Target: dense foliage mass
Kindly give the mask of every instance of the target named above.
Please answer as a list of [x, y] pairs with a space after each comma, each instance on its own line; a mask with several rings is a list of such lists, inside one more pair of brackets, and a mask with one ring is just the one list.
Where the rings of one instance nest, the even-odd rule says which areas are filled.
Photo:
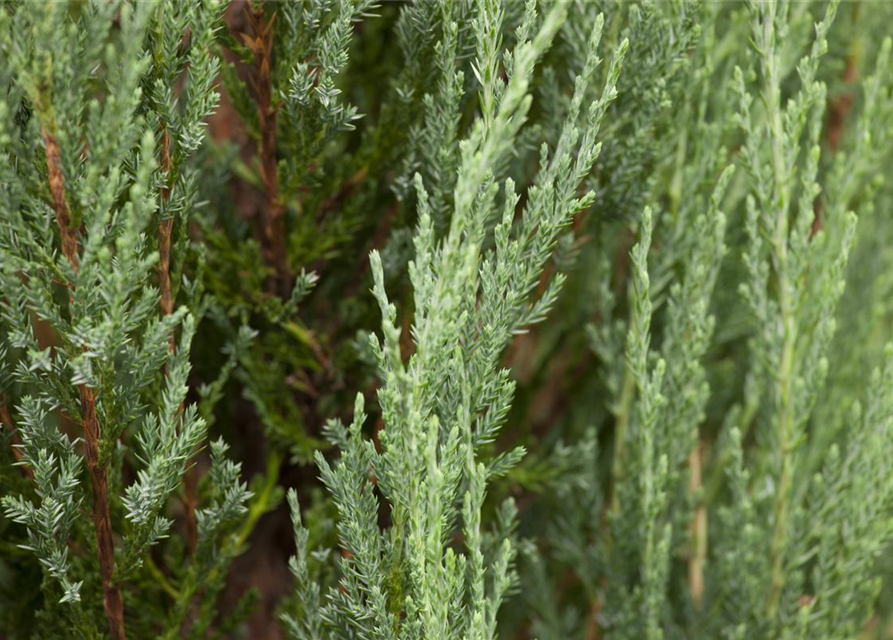
[[0, 15], [0, 638], [291, 638], [296, 640], [689, 639], [893, 639], [893, 233], [890, 164], [893, 159], [893, 3], [864, 1], [492, 0], [68, 1], [3, 1]]

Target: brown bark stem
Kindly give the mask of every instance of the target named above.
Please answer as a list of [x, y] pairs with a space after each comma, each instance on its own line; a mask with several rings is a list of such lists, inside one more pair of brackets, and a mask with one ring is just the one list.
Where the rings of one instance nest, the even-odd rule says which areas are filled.
[[[164, 218], [159, 225], [159, 281], [160, 303], [163, 315], [169, 315], [173, 313], [173, 301], [170, 274], [171, 240], [173, 225], [173, 218]], [[170, 154], [170, 147], [171, 141], [169, 132], [165, 129], [162, 135], [161, 162], [161, 168], [167, 180], [171, 178], [172, 161]], [[161, 190], [161, 197], [164, 204], [169, 201], [172, 185], [166, 183]], [[169, 348], [172, 353], [175, 347], [175, 338], [173, 331], [169, 337]]]
[[[159, 281], [160, 303], [162, 314], [168, 316], [174, 312], [174, 305], [170, 273], [171, 245], [173, 218], [165, 218], [160, 223], [158, 232], [159, 238]], [[184, 478], [184, 502], [186, 538], [188, 549], [194, 554], [197, 547], [197, 520], [196, 516], [197, 500], [197, 471], [195, 465], [188, 466]], [[171, 176], [172, 162], [170, 152], [171, 139], [169, 132], [165, 129], [162, 135], [161, 168], [169, 181]], [[172, 185], [166, 184], [161, 190], [162, 200], [165, 204], [169, 201]], [[176, 333], [172, 330], [169, 336], [169, 352], [174, 353], [176, 346]], [[179, 418], [183, 412], [183, 403], [181, 403], [178, 413], [177, 433], [180, 427]], [[167, 365], [165, 365], [165, 376], [167, 373]]]
[[258, 123], [260, 134], [260, 168], [264, 191], [263, 245], [267, 261], [275, 272], [271, 288], [282, 296], [287, 296], [290, 276], [287, 263], [284, 218], [285, 208], [280, 198], [278, 185], [276, 145], [277, 109], [273, 104], [272, 79], [272, 52], [274, 15], [267, 21], [262, 3], [253, 6], [250, 2], [246, 7], [248, 19], [254, 33], [254, 38], [242, 35], [255, 57], [255, 76], [252, 81], [258, 108]]
[[93, 517], [96, 534], [103, 592], [103, 602], [112, 640], [126, 640], [123, 603], [119, 588], [113, 581], [115, 565], [114, 558], [114, 542], [108, 503], [108, 490], [106, 466], [99, 462], [99, 445], [101, 433], [95, 409], [95, 397], [93, 389], [81, 384], [79, 389], [85, 445], [85, 454], [88, 472], [91, 478], [93, 505]]
[[48, 170], [48, 178], [56, 220], [60, 230], [63, 255], [67, 258], [75, 273], [79, 267], [78, 244], [76, 230], [71, 229], [71, 216], [65, 193], [64, 176], [61, 167], [61, 157], [57, 140], [53, 134], [44, 128], [43, 134], [46, 150], [46, 158]]
[[[600, 625], [600, 621], [604, 605], [603, 593], [599, 593], [599, 595], [593, 600], [587, 622], [585, 634], [585, 640], [601, 640], [602, 636], [602, 630]], [[602, 588], [606, 587], [606, 581], [602, 580]]]
[[[103, 602], [112, 640], [126, 640], [123, 601], [118, 587], [114, 582], [114, 541], [108, 502], [108, 482], [106, 473], [107, 465], [100, 462], [99, 457], [101, 430], [96, 412], [95, 391], [86, 385], [80, 385], [79, 389], [85, 456], [92, 489], [94, 525], [97, 539], [97, 549], [103, 592]], [[59, 147], [55, 136], [45, 128], [43, 134], [45, 142], [49, 184], [53, 201], [53, 207], [61, 235], [63, 253], [76, 273], [79, 267], [77, 231], [71, 228], [71, 216], [66, 197]]]
[[[173, 304], [172, 291], [170, 277], [170, 262], [171, 240], [173, 222], [173, 218], [168, 218], [161, 221], [158, 232], [159, 236], [159, 281], [160, 303], [163, 315], [171, 315], [173, 312]], [[172, 353], [176, 345], [173, 331], [169, 338], [169, 348]]]

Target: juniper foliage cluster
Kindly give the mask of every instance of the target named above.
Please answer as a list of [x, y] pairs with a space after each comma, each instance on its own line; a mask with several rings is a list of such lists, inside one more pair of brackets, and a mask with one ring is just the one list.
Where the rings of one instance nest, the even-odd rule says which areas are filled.
[[435, 0], [392, 4], [367, 0], [10, 2], [0, 5], [0, 603], [0, 636], [14, 638], [237, 638], [354, 639], [893, 638], [893, 464], [893, 244], [888, 168], [893, 155], [892, 6], [859, 0], [636, 1]]

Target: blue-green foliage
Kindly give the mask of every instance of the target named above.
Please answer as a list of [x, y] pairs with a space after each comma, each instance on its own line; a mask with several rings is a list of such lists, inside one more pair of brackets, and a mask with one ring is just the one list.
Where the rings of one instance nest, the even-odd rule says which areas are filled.
[[[359, 0], [80, 1], [0, 4], [0, 627], [13, 638], [235, 638], [280, 631], [295, 639], [770, 639], [892, 638], [893, 364], [893, 190], [886, 175], [893, 153], [892, 4], [857, 0], [628, 1], [439, 0], [399, 3]], [[292, 583], [267, 581], [288, 558]], [[246, 550], [252, 554], [235, 576], [230, 564]], [[249, 483], [238, 459], [260, 474]]]

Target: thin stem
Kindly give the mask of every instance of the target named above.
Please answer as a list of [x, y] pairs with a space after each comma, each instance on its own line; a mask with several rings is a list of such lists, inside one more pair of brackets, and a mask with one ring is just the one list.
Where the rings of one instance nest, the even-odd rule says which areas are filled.
[[[219, 552], [219, 557], [230, 558], [238, 555], [260, 518], [269, 511], [271, 500], [277, 486], [283, 457], [277, 450], [271, 450], [268, 456], [264, 485], [260, 492], [252, 501], [247, 517], [235, 535], [228, 537], [226, 544]], [[194, 561], [181, 585], [164, 640], [170, 640], [185, 635], [188, 615], [193, 600], [199, 592], [202, 584], [214, 585], [225, 565], [218, 562], [208, 570], [201, 567]]]
[[[170, 273], [171, 241], [174, 217], [167, 217], [159, 224], [159, 286], [161, 311], [164, 316], [172, 315], [174, 306]], [[194, 554], [197, 546], [197, 521], [196, 517], [197, 499], [197, 469], [195, 465], [189, 465], [186, 470], [184, 481], [184, 502], [186, 537], [188, 549]], [[161, 168], [167, 180], [161, 191], [161, 197], [164, 204], [168, 203], [173, 185], [172, 169], [173, 165], [170, 151], [171, 139], [169, 131], [165, 128], [162, 135], [161, 160]], [[175, 330], [171, 330], [169, 337], [169, 352], [173, 353], [176, 346]], [[181, 402], [178, 412], [178, 418], [176, 428], [179, 434], [180, 418], [185, 405]], [[163, 371], [167, 376], [168, 368], [166, 363]]]
[[249, 513], [238, 533], [233, 547], [236, 552], [244, 545], [260, 518], [269, 510], [269, 506], [272, 495], [276, 488], [280, 472], [282, 460], [281, 454], [277, 450], [272, 450], [268, 453], [265, 483], [257, 499], [253, 501], [249, 509]]
[[267, 261], [276, 273], [271, 288], [282, 296], [288, 295], [289, 276], [286, 251], [284, 218], [285, 208], [280, 198], [278, 183], [276, 144], [277, 108], [273, 103], [272, 86], [272, 53], [274, 14], [268, 21], [265, 16], [263, 3], [253, 6], [250, 2], [246, 7], [246, 13], [254, 33], [254, 39], [244, 37], [255, 58], [256, 74], [252, 82], [257, 103], [258, 123], [260, 134], [260, 171], [264, 188], [265, 204], [263, 227], [263, 245]]
[[601, 630], [599, 622], [601, 615], [603, 604], [602, 598], [599, 596], [592, 601], [587, 621], [585, 636], [584, 635], [585, 640], [601, 640]]
[[158, 583], [165, 592], [175, 600], [180, 597], [180, 592], [172, 585], [168, 579], [155, 563], [149, 555], [146, 555], [144, 559], [144, 564], [152, 576]]
[[[167, 217], [160, 222], [159, 229], [159, 280], [160, 302], [163, 315], [167, 316], [173, 313], [173, 300], [170, 273], [171, 239], [173, 223], [173, 217]], [[161, 163], [161, 169], [166, 178], [165, 184], [161, 190], [162, 203], [167, 205], [172, 188], [171, 179], [172, 160], [170, 153], [171, 137], [166, 127], [162, 134]], [[169, 350], [173, 353], [175, 346], [175, 338], [172, 332], [169, 338]]]
[[[785, 332], [785, 338], [779, 374], [780, 413], [777, 428], [781, 460], [779, 481], [774, 510], [774, 527], [770, 550], [771, 572], [771, 584], [767, 608], [770, 619], [775, 617], [785, 580], [784, 561], [790, 498], [793, 478], [793, 461], [791, 457], [791, 449], [794, 425], [794, 400], [792, 394], [792, 383], [796, 325], [790, 305], [789, 293], [784, 292], [780, 298], [780, 304]], [[787, 289], [786, 278], [780, 276], [780, 286], [783, 292]]]
[[704, 449], [703, 442], [699, 442], [691, 452], [689, 459], [690, 476], [689, 481], [689, 492], [696, 500], [695, 512], [691, 523], [690, 534], [690, 553], [688, 561], [688, 575], [689, 587], [695, 608], [700, 610], [702, 605], [704, 586], [704, 564], [706, 560], [707, 544], [707, 511], [702, 490], [702, 474]]
[[794, 425], [793, 374], [796, 339], [796, 321], [787, 270], [788, 228], [788, 172], [786, 168], [784, 150], [784, 138], [777, 53], [768, 43], [775, 44], [771, 31], [774, 27], [774, 20], [766, 19], [764, 25], [764, 45], [769, 48], [764, 59], [764, 72], [767, 84], [765, 96], [767, 109], [770, 115], [770, 131], [772, 146], [776, 216], [773, 241], [776, 274], [778, 281], [779, 303], [783, 332], [782, 354], [777, 374], [778, 388], [778, 409], [776, 429], [779, 445], [780, 460], [779, 483], [775, 496], [774, 521], [770, 550], [771, 581], [766, 611], [770, 619], [775, 618], [785, 581], [784, 563], [791, 488], [793, 477], [793, 463], [791, 453]]
[[625, 369], [624, 381], [620, 398], [617, 405], [615, 425], [615, 442], [611, 473], [611, 494], [609, 502], [611, 511], [616, 513], [619, 509], [619, 502], [617, 491], [623, 472], [627, 434], [632, 403], [635, 395], [635, 379], [628, 364]]
[[[93, 504], [93, 517], [97, 540], [97, 549], [104, 597], [103, 602], [112, 640], [126, 640], [123, 603], [119, 589], [114, 580], [114, 543], [108, 501], [107, 463], [100, 463], [99, 456], [101, 429], [96, 412], [95, 391], [84, 383], [78, 388], [81, 407], [81, 420], [84, 436], [87, 468], [91, 481]], [[62, 238], [62, 251], [76, 273], [79, 269], [77, 232], [71, 228], [71, 217], [66, 198], [59, 146], [55, 136], [45, 127], [43, 133], [46, 149], [48, 176], [55, 214]], [[74, 285], [69, 283], [69, 289], [73, 291]]]

